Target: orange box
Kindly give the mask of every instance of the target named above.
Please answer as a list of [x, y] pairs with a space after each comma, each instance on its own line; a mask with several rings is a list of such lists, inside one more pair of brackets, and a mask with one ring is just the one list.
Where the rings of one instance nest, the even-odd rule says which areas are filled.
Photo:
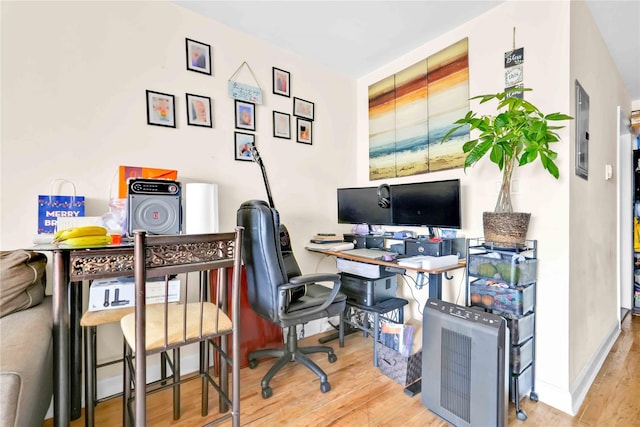
[[128, 192], [127, 179], [132, 178], [165, 179], [170, 180], [177, 180], [177, 170], [160, 169], [156, 168], [127, 166], [119, 166], [119, 198], [126, 198]]

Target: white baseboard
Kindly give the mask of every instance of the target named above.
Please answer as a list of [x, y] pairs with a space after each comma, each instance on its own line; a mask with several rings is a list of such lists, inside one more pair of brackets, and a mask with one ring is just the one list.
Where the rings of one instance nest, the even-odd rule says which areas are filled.
[[[97, 383], [98, 399], [102, 398], [122, 392], [122, 387], [123, 379], [122, 375], [114, 375], [114, 376], [98, 379]], [[304, 335], [307, 337], [334, 329], [329, 323], [329, 319], [333, 324], [338, 324], [339, 319], [337, 316], [330, 319], [322, 318], [305, 324]], [[199, 362], [198, 353], [186, 354], [183, 349], [181, 364], [182, 374], [185, 375], [194, 372], [198, 370]], [[148, 381], [153, 381], [160, 378], [160, 365], [158, 360], [148, 366], [147, 373]], [[53, 402], [50, 406], [45, 419], [53, 418]], [[82, 400], [82, 407], [85, 408], [84, 395], [84, 383], [83, 381]]]
[[[109, 377], [102, 378], [97, 380], [97, 398], [99, 399], [113, 395], [122, 392], [123, 380], [123, 376], [119, 374]], [[199, 369], [199, 355], [197, 351], [189, 353], [185, 346], [181, 353], [181, 375], [186, 375], [195, 372]], [[160, 369], [159, 356], [154, 356], [150, 364], [147, 365], [147, 381], [150, 382], [160, 379]], [[53, 418], [53, 403], [51, 403], [45, 419]], [[84, 408], [86, 403], [84, 397], [84, 378], [82, 384], [82, 407]], [[196, 349], [195, 345], [190, 345]]]
[[572, 404], [572, 415], [576, 414], [579, 410], [592, 384], [605, 361], [610, 351], [620, 334], [620, 324], [617, 320], [611, 325], [609, 333], [598, 349], [593, 355], [590, 361], [579, 374], [571, 388]]
[[555, 386], [536, 379], [535, 387], [540, 401], [568, 414], [573, 416], [577, 414], [590, 388], [620, 333], [619, 323], [616, 321], [611, 327], [609, 333], [591, 359], [578, 376], [572, 387], [567, 390], [563, 390], [559, 389]]

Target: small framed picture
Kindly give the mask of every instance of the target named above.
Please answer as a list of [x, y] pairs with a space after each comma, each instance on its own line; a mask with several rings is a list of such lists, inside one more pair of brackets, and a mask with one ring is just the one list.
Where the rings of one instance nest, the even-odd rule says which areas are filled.
[[282, 112], [273, 111], [273, 136], [279, 138], [287, 139], [291, 139], [290, 130], [290, 115]]
[[297, 138], [297, 142], [308, 144], [312, 145], [312, 121], [300, 118], [297, 118], [296, 134]]
[[209, 45], [186, 38], [186, 58], [187, 70], [193, 71], [206, 74], [211, 75], [211, 50]]
[[255, 142], [255, 135], [247, 133], [239, 132], [234, 132], [235, 139], [234, 146], [235, 160], [246, 161], [253, 161], [253, 157], [251, 147]]
[[186, 93], [186, 97], [188, 125], [208, 127], [212, 127], [211, 101], [209, 97]]
[[284, 70], [273, 67], [273, 93], [276, 94], [288, 97], [290, 97], [290, 73]]
[[314, 103], [309, 101], [294, 97], [293, 104], [293, 111], [295, 116], [301, 117], [305, 118], [309, 120], [314, 120]]
[[154, 125], [170, 127], [176, 128], [175, 119], [175, 101], [174, 95], [146, 90], [147, 116], [147, 123], [150, 125]]
[[253, 103], [237, 100], [235, 100], [235, 128], [242, 129], [251, 130], [255, 131], [255, 104]]

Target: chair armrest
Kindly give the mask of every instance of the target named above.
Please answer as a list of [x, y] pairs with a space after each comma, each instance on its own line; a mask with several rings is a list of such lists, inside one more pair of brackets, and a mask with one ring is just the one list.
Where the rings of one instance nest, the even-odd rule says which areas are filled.
[[313, 274], [307, 274], [299, 276], [293, 277], [289, 280], [292, 285], [301, 285], [316, 282], [331, 281], [339, 285], [340, 281], [340, 277], [338, 274], [330, 273], [317, 273]]
[[[280, 318], [288, 320], [318, 313], [323, 311], [332, 304], [339, 292], [341, 283], [339, 274], [321, 273], [315, 274], [308, 274], [294, 277], [290, 279], [289, 283], [283, 285], [279, 287], [279, 296]], [[313, 284], [318, 282], [333, 282], [333, 286], [326, 300], [319, 306], [298, 310], [293, 314], [289, 314], [285, 311], [289, 304], [285, 304], [287, 297], [287, 290], [309, 284]]]

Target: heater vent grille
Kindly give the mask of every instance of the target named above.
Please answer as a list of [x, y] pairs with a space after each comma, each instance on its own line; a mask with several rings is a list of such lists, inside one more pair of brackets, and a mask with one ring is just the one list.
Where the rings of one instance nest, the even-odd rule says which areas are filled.
[[470, 423], [471, 419], [471, 347], [472, 341], [470, 337], [448, 329], [442, 329], [441, 346], [442, 374], [441, 382], [440, 401], [441, 406], [465, 421]]

